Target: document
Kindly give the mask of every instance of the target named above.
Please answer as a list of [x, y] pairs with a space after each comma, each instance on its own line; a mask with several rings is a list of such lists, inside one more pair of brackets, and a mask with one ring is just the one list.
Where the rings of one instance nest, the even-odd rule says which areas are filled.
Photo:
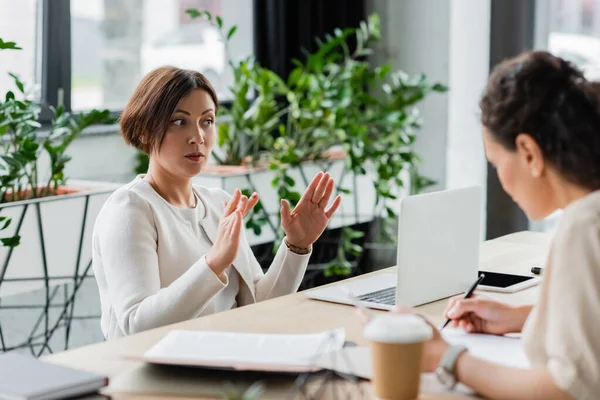
[[511, 367], [526, 368], [530, 368], [530, 364], [525, 354], [521, 338], [515, 337], [490, 335], [486, 334], [469, 334], [461, 330], [455, 329], [444, 329], [441, 334], [449, 343], [462, 345], [468, 348], [471, 354], [479, 358], [492, 362]]
[[214, 366], [235, 366], [252, 364], [259, 365], [313, 367], [318, 355], [339, 350], [343, 347], [345, 339], [345, 329], [334, 330], [313, 334], [260, 334], [227, 332], [174, 330], [169, 333], [143, 355], [142, 359], [152, 362], [174, 364], [186, 364]]

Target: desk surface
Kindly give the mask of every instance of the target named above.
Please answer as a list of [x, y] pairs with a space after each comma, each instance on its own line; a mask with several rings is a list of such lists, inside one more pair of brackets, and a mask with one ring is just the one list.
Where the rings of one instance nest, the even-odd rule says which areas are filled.
[[[119, 339], [96, 344], [44, 357], [46, 361], [96, 372], [111, 377], [112, 390], [117, 390], [121, 376], [142, 368], [139, 362], [124, 360], [124, 356], [142, 354], [172, 329], [207, 330], [270, 333], [312, 333], [342, 327], [346, 328], [347, 340], [353, 341], [359, 344], [368, 344], [362, 335], [362, 327], [352, 307], [307, 299], [301, 292], [221, 313], [156, 329]], [[483, 243], [480, 252], [480, 269], [500, 272], [530, 274], [531, 265], [543, 265], [550, 240], [550, 234], [527, 232], [521, 232]], [[535, 287], [512, 294], [493, 293], [487, 292], [490, 296], [511, 304], [531, 304], [536, 302], [539, 288]], [[419, 307], [419, 311], [437, 325], [443, 322], [442, 314], [447, 302], [444, 300]], [[163, 391], [162, 387], [152, 388], [148, 387], [143, 389], [147, 393]], [[140, 395], [113, 395], [114, 398], [140, 398]], [[447, 398], [447, 396], [431, 395], [423, 393], [421, 398]], [[156, 397], [142, 396], [147, 399]], [[172, 393], [181, 395], [186, 393]]]

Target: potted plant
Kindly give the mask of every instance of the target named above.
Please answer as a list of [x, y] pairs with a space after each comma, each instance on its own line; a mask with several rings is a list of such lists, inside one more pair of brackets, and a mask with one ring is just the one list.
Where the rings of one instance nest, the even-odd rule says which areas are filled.
[[[444, 85], [429, 82], [424, 75], [410, 76], [402, 71], [393, 71], [390, 64], [374, 67], [366, 58], [381, 39], [379, 17], [375, 13], [356, 28], [336, 29], [334, 33], [318, 41], [317, 51], [307, 55], [304, 61], [295, 60], [296, 68], [290, 73], [287, 84], [292, 94], [288, 98], [293, 109], [288, 128], [277, 140], [272, 164], [278, 168], [279, 191], [290, 191], [294, 182], [285, 178], [289, 169], [286, 165], [300, 165], [308, 159], [328, 159], [331, 149], [341, 149], [344, 156], [344, 173], [362, 181], [352, 189], [353, 197], [360, 200], [351, 212], [358, 214], [353, 223], [366, 222], [361, 216], [392, 218], [396, 216], [396, 201], [402, 196], [419, 191], [433, 183], [418, 173], [419, 158], [412, 148], [421, 123], [416, 105], [429, 93], [447, 91]], [[356, 242], [363, 234], [346, 226], [342, 229], [337, 255], [330, 263], [325, 274], [348, 274], [351, 265], [345, 255], [357, 257], [363, 250]], [[356, 45], [352, 50], [348, 44], [351, 37], [355, 40]], [[394, 236], [387, 228], [385, 237], [392, 240]], [[381, 224], [385, 229], [390, 224]]]
[[[70, 145], [86, 127], [95, 124], [113, 123], [114, 119], [108, 110], [95, 110], [77, 115], [67, 112], [61, 104], [55, 108], [50, 107], [53, 114], [50, 125], [44, 127], [38, 122], [42, 104], [29, 98], [25, 83], [20, 80], [16, 74], [10, 74], [14, 80], [15, 90], [9, 90], [0, 101], [0, 145], [4, 148], [0, 158], [0, 228], [3, 234], [0, 240], [0, 256], [2, 268], [0, 272], [0, 297], [26, 292], [41, 288], [46, 290], [46, 306], [51, 302], [50, 288], [59, 283], [72, 282], [70, 300], [65, 299], [64, 311], [72, 305], [73, 295], [91, 266], [91, 231], [98, 212], [111, 192], [120, 185], [100, 182], [66, 181], [65, 168], [71, 158], [67, 151]], [[14, 43], [0, 40], [1, 47], [19, 50]], [[48, 312], [46, 307], [46, 339], [53, 326], [48, 323]]]

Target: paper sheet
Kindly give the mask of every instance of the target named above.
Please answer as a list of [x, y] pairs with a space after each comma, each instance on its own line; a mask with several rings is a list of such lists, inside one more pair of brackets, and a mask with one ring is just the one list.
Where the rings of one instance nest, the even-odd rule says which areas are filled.
[[530, 364], [526, 356], [521, 339], [514, 337], [500, 336], [481, 334], [468, 334], [461, 330], [451, 329], [444, 329], [442, 332], [443, 337], [450, 343], [455, 344], [460, 344], [468, 348], [471, 353], [476, 357], [503, 365], [512, 367], [525, 368], [530, 368]]
[[[524, 368], [531, 367], [523, 350], [521, 338], [479, 334], [468, 334], [461, 330], [453, 329], [444, 329], [442, 333], [445, 339], [452, 344], [461, 344], [467, 347], [471, 353], [476, 357], [508, 366]], [[316, 363], [320, 368], [332, 369], [342, 373], [352, 374], [365, 379], [371, 379], [373, 374], [370, 350], [367, 346], [340, 349], [339, 351], [319, 356]]]
[[344, 328], [315, 334], [259, 334], [226, 332], [173, 330], [144, 354], [144, 358], [203, 361], [207, 362], [272, 364], [281, 365], [312, 366], [317, 355], [342, 349], [345, 339]]

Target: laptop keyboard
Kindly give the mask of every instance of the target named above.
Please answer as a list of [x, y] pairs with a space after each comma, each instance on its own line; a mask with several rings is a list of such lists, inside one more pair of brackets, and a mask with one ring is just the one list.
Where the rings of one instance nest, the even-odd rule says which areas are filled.
[[395, 305], [396, 299], [396, 286], [388, 288], [369, 293], [357, 296], [359, 300], [364, 301], [383, 304], [390, 305]]

